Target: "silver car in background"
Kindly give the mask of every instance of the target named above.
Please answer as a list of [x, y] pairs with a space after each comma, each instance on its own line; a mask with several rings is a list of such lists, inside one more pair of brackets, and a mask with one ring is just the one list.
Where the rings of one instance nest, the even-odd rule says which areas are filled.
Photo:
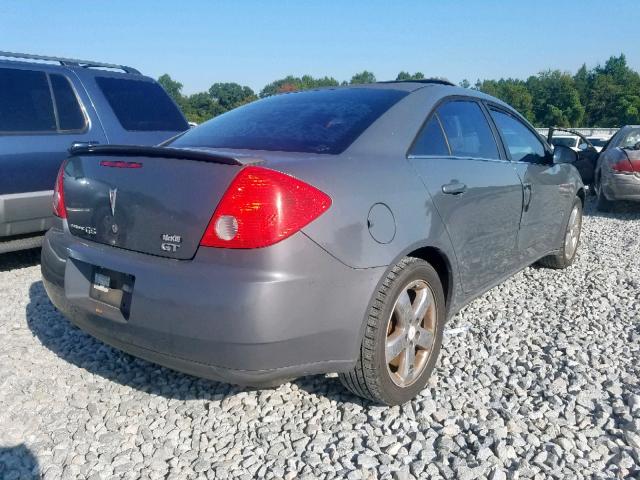
[[595, 191], [597, 198], [597, 208], [601, 211], [610, 211], [615, 201], [629, 201], [640, 202], [640, 126], [629, 125], [620, 129], [609, 141], [600, 153], [595, 170]]

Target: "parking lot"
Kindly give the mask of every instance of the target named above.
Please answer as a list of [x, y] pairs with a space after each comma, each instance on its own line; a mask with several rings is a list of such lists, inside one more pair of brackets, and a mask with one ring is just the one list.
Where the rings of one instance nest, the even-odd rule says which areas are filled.
[[371, 405], [345, 392], [335, 376], [302, 378], [270, 390], [248, 390], [183, 375], [131, 357], [98, 342], [71, 325], [51, 306], [41, 283], [37, 251], [0, 255], [0, 478], [7, 478], [144, 478], [403, 478], [430, 476], [434, 478], [621, 478], [640, 474], [640, 209], [632, 206], [610, 214], [597, 213], [590, 201], [586, 208], [581, 249], [576, 264], [564, 272], [531, 267], [479, 298], [455, 317], [446, 336], [438, 366], [428, 388], [412, 403], [392, 408]]

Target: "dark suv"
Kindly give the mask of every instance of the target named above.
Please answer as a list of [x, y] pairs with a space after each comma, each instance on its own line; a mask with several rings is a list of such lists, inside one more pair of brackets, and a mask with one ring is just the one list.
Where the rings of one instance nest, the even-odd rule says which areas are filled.
[[72, 144], [127, 144], [150, 145], [157, 144], [187, 129], [188, 125], [182, 113], [158, 83], [131, 67], [80, 60], [0, 52], [0, 253], [38, 246], [44, 233], [51, 225], [52, 211], [51, 202], [57, 171]]

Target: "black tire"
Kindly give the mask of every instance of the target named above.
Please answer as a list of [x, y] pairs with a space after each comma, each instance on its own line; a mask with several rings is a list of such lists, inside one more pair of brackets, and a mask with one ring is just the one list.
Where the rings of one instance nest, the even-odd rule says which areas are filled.
[[614, 209], [613, 202], [607, 199], [602, 191], [601, 187], [596, 194], [596, 209], [601, 212], [610, 212]]
[[[564, 232], [562, 247], [558, 253], [542, 258], [538, 263], [544, 267], [556, 269], [564, 269], [570, 266], [575, 260], [580, 243], [583, 209], [581, 198], [576, 197], [573, 204], [567, 219]], [[577, 209], [578, 222], [578, 234], [575, 248], [571, 251], [567, 250], [567, 244], [566, 239], [569, 231], [571, 220], [571, 213], [575, 209]]]
[[[443, 289], [438, 274], [432, 266], [423, 260], [412, 257], [405, 257], [390, 271], [379, 289], [375, 294], [368, 315], [358, 360], [352, 371], [340, 374], [339, 378], [345, 387], [355, 394], [381, 404], [396, 405], [404, 403], [412, 399], [425, 387], [437, 360], [442, 341], [442, 335], [445, 319], [445, 299]], [[392, 378], [385, 354], [387, 334], [396, 303], [399, 297], [412, 282], [418, 282], [429, 287], [433, 300], [433, 309], [423, 317], [435, 318], [431, 348], [425, 351], [422, 370], [411, 384], [404, 387], [398, 386]]]

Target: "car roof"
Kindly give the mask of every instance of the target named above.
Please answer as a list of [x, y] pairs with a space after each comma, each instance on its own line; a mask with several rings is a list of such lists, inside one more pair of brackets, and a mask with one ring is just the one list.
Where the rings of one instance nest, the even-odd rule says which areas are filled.
[[515, 111], [510, 105], [499, 99], [474, 89], [457, 86], [447, 80], [437, 79], [426, 79], [422, 80], [381, 81], [372, 83], [355, 84], [319, 87], [314, 89], [289, 92], [284, 92], [281, 94], [287, 94], [315, 90], [327, 90], [350, 89], [364, 88], [373, 89], [391, 89], [411, 93], [419, 91], [431, 90], [439, 96], [463, 96], [472, 97], [489, 101]]
[[123, 65], [100, 62], [88, 60], [83, 60], [61, 57], [39, 55], [0, 51], [0, 65], [14, 65], [32, 67], [42, 70], [47, 70], [52, 71], [69, 69], [91, 71], [119, 71], [131, 75], [142, 75], [137, 69]]
[[52, 63], [47, 63], [31, 61], [10, 60], [0, 57], [0, 68], [4, 67], [9, 68], [13, 67], [51, 73], [73, 72], [82, 80], [93, 77], [102, 76], [144, 81], [155, 82], [153, 78], [143, 75], [139, 72], [135, 73], [131, 71], [119, 71], [114, 67], [103, 67], [100, 65], [64, 65]]

